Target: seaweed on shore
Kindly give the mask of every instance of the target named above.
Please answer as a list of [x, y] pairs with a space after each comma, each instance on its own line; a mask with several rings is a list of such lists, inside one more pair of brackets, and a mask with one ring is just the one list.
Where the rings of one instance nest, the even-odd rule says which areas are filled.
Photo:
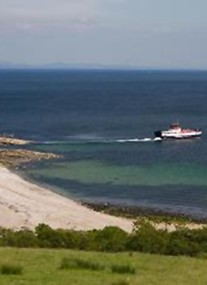
[[155, 223], [159, 223], [163, 222], [168, 224], [169, 223], [174, 223], [182, 225], [183, 224], [192, 223], [201, 224], [205, 224], [207, 223], [207, 219], [206, 218], [196, 217], [181, 213], [173, 212], [168, 212], [161, 209], [154, 209], [145, 207], [133, 206], [113, 204], [108, 203], [82, 202], [83, 205], [96, 211], [116, 216], [132, 219], [146, 218], [149, 221], [151, 221]]

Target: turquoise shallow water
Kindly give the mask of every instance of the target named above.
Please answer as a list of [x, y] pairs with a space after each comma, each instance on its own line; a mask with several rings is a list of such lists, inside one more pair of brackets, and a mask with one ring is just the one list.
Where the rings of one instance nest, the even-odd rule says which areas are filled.
[[103, 163], [98, 162], [100, 161], [82, 160], [75, 162], [69, 162], [55, 163], [49, 166], [44, 167], [40, 169], [34, 169], [27, 171], [33, 175], [38, 175], [52, 179], [74, 180], [86, 184], [99, 184], [108, 183], [112, 185], [147, 186], [177, 185], [190, 186], [188, 185], [199, 186], [207, 186], [207, 165], [185, 164], [162, 164], [138, 166], [120, 166]]
[[[83, 201], [97, 202], [107, 202], [115, 204], [133, 205], [157, 209], [161, 209], [165, 211], [183, 213], [201, 217], [207, 217], [206, 209], [207, 203], [207, 164], [197, 160], [196, 153], [196, 144], [202, 143], [201, 139], [196, 141], [182, 142], [173, 141], [133, 143], [120, 143], [116, 142], [94, 143], [59, 143], [41, 144], [33, 146], [34, 149], [45, 151], [51, 151], [62, 154], [63, 158], [57, 161], [43, 162], [33, 165], [24, 171], [33, 179], [45, 183], [59, 191], [64, 195]], [[183, 160], [182, 155], [186, 155], [186, 151], [188, 151], [188, 159]], [[163, 157], [163, 153], [168, 154]]]

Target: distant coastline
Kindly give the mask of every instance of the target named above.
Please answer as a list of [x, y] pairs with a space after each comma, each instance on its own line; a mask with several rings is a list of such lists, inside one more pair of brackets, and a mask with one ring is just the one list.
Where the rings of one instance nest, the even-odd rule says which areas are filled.
[[59, 63], [37, 64], [24, 64], [18, 63], [0, 62], [0, 70], [47, 70], [45, 71], [51, 70], [76, 71], [80, 70], [85, 71], [93, 71], [91, 70], [98, 71], [129, 71], [152, 72], [207, 72], [207, 68], [199, 69], [188, 68], [178, 67], [171, 68], [161, 67], [140, 66], [124, 65], [117, 65], [97, 64], [93, 64], [65, 63]]

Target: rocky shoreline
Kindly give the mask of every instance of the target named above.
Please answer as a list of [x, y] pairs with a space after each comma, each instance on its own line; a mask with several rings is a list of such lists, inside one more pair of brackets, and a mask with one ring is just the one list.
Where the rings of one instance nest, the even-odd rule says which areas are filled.
[[[58, 155], [51, 153], [47, 153], [29, 150], [25, 148], [24, 146], [28, 145], [32, 143], [32, 141], [13, 137], [4, 136], [0, 136], [0, 164], [8, 168], [15, 168], [20, 165], [23, 164], [37, 161], [53, 159], [57, 159], [61, 157]], [[22, 150], [20, 146], [24, 147], [23, 149]]]
[[0, 136], [0, 145], [25, 145], [32, 143], [32, 141], [21, 139], [13, 137], [4, 136]]
[[0, 151], [0, 164], [4, 166], [9, 168], [14, 167], [16, 167], [24, 163], [26, 163], [43, 160], [55, 159], [60, 158], [60, 156], [52, 153], [46, 153], [28, 150], [22, 149], [3, 149], [1, 150]]
[[186, 214], [182, 214], [177, 212], [169, 212], [159, 209], [155, 209], [144, 207], [123, 205], [97, 202], [92, 203], [86, 202], [82, 202], [83, 205], [93, 210], [107, 214], [130, 219], [140, 219], [144, 218], [148, 220], [149, 221], [157, 223], [163, 222], [168, 223], [175, 223], [179, 225], [182, 225], [190, 223], [203, 224], [207, 224], [207, 220], [206, 218], [194, 217]]

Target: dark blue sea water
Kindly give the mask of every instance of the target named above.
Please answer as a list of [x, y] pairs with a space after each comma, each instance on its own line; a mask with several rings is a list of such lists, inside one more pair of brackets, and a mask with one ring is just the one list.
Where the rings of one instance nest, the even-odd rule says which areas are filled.
[[[0, 71], [0, 133], [13, 134], [19, 137], [36, 140], [37, 143], [30, 148], [45, 151], [51, 151], [62, 154], [64, 158], [58, 161], [36, 164], [24, 170], [32, 179], [48, 184], [55, 190], [74, 198], [86, 201], [100, 201], [155, 208], [207, 217], [207, 72], [179, 71], [52, 71], [11, 71]], [[157, 142], [153, 141], [153, 131], [160, 129], [167, 129], [171, 121], [179, 121], [183, 127], [202, 128], [203, 136], [199, 139], [182, 140]]]

